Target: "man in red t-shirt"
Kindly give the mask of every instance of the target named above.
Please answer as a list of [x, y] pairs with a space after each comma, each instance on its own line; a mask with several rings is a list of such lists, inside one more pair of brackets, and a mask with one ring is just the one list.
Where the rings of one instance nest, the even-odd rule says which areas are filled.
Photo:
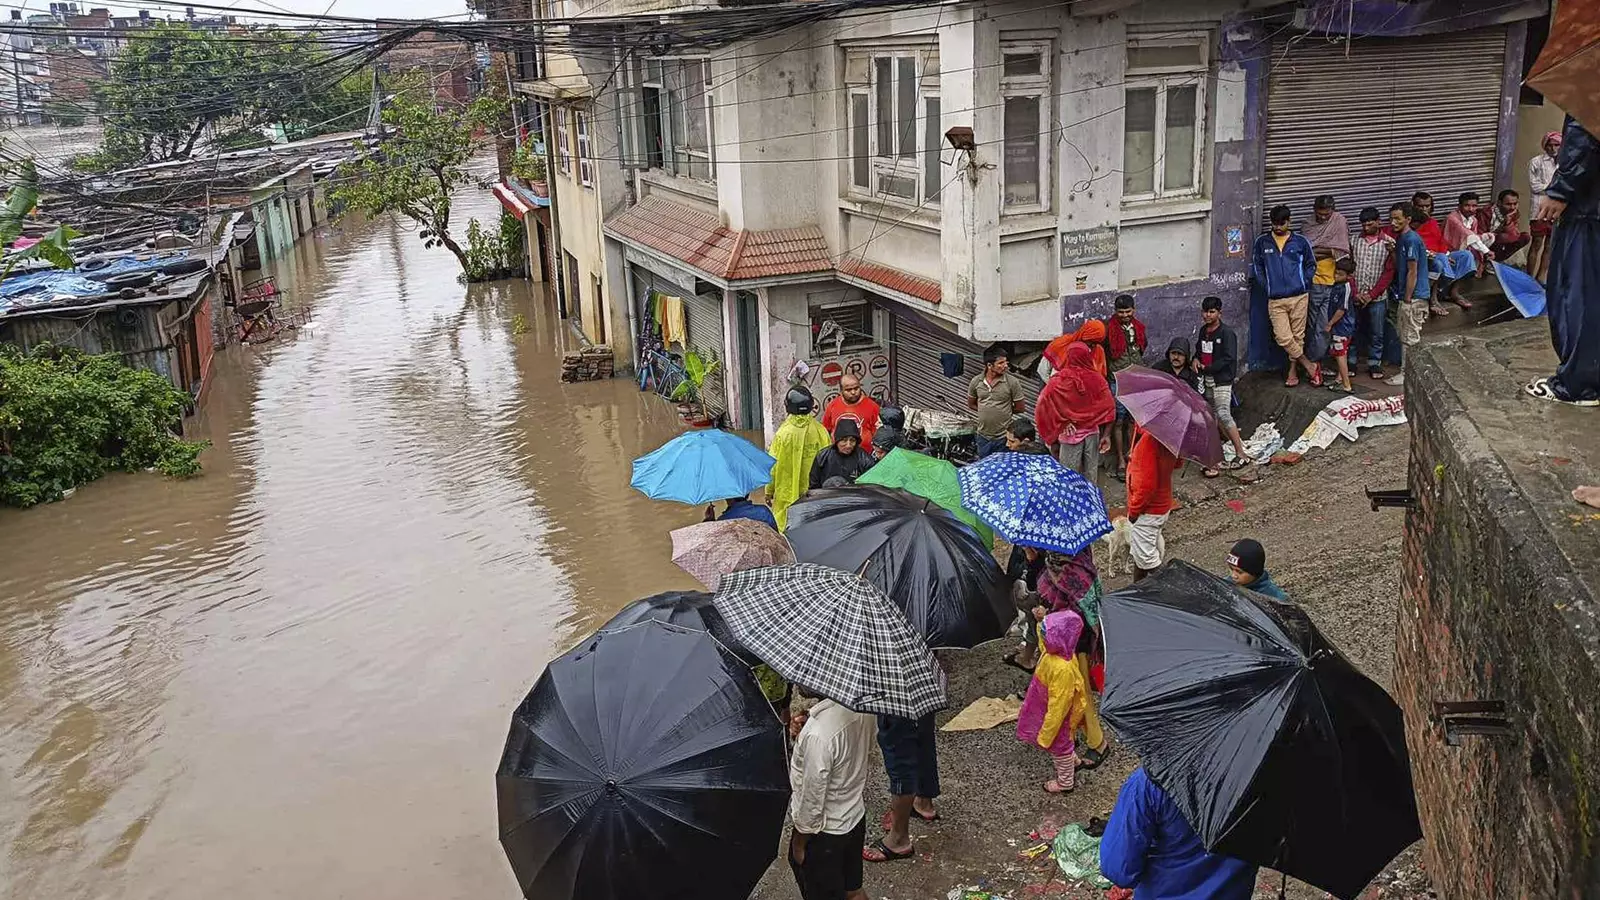
[[860, 447], [870, 455], [872, 451], [872, 439], [879, 425], [880, 407], [876, 401], [865, 395], [859, 377], [847, 373], [840, 380], [840, 395], [832, 400], [823, 412], [822, 425], [831, 435], [839, 421], [846, 419], [855, 420], [861, 432]]

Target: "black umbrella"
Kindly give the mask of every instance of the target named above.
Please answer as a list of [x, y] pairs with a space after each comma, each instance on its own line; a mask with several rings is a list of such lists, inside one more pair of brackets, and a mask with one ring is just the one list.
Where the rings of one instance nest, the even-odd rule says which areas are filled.
[[1382, 688], [1356, 670], [1296, 606], [1269, 600], [1183, 561], [1173, 561], [1145, 580], [1102, 598], [1101, 614], [1108, 657], [1102, 712], [1192, 824], [1208, 850], [1273, 868], [1349, 900], [1402, 850], [1421, 837], [1400, 709]]
[[497, 775], [499, 837], [525, 896], [533, 900], [616, 898], [630, 900], [745, 900], [776, 855], [788, 800], [789, 788], [783, 729], [747, 668], [706, 633], [652, 621], [597, 634], [551, 663], [515, 712]]
[[813, 491], [789, 509], [786, 533], [798, 560], [858, 573], [881, 589], [905, 614], [911, 625], [933, 647], [970, 647], [1002, 636], [1015, 616], [1006, 580], [991, 551], [966, 523], [932, 501], [900, 490], [858, 485], [853, 487]]
[[748, 666], [758, 665], [762, 662], [740, 645], [718, 611], [713, 607], [713, 595], [705, 592], [687, 591], [669, 591], [635, 601], [627, 605], [598, 630], [605, 631], [615, 630], [648, 621], [657, 621], [707, 632]]

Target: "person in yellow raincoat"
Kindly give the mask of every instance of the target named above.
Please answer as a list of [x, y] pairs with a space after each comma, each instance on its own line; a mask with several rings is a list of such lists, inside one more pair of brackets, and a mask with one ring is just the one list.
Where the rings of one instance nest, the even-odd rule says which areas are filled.
[[801, 385], [789, 391], [784, 401], [788, 415], [777, 431], [768, 450], [776, 460], [768, 493], [768, 499], [780, 532], [786, 528], [788, 507], [802, 497], [808, 488], [810, 474], [815, 456], [831, 444], [831, 438], [820, 422], [810, 415], [816, 403], [810, 392]]
[[1093, 701], [1084, 669], [1074, 659], [1077, 644], [1085, 624], [1079, 613], [1068, 610], [1046, 614], [1039, 627], [1043, 652], [1036, 667], [1019, 714], [1017, 734], [1019, 740], [1038, 746], [1052, 754], [1056, 776], [1044, 784], [1049, 793], [1064, 793], [1074, 790], [1077, 763], [1075, 732], [1085, 724]]

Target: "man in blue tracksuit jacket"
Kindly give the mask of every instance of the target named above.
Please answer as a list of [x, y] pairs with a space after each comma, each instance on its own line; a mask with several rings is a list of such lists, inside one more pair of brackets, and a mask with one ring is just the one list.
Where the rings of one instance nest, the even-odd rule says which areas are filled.
[[1210, 854], [1170, 797], [1141, 767], [1134, 770], [1121, 789], [1100, 844], [1101, 873], [1114, 884], [1134, 890], [1134, 900], [1249, 900], [1254, 891], [1258, 867], [1234, 858]]
[[1291, 231], [1292, 210], [1286, 205], [1278, 205], [1270, 211], [1271, 229], [1257, 238], [1253, 248], [1251, 274], [1256, 284], [1266, 293], [1269, 317], [1276, 342], [1283, 348], [1290, 361], [1285, 384], [1292, 387], [1300, 384], [1296, 366], [1303, 368], [1314, 385], [1321, 385], [1320, 366], [1309, 361], [1303, 353], [1309, 304], [1309, 293], [1314, 278], [1316, 262], [1313, 248], [1307, 239]]

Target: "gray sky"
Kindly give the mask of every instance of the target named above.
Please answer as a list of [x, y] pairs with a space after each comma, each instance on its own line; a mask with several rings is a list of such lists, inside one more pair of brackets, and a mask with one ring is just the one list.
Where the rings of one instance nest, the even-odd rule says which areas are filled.
[[[447, 17], [452, 21], [465, 21], [466, 0], [201, 0], [211, 5], [282, 12], [286, 11], [311, 15], [327, 14], [363, 18], [424, 18]], [[150, 10], [152, 16], [182, 18], [183, 6], [180, 0], [167, 4], [104, 2], [100, 0], [73, 0], [83, 11], [91, 7], [109, 7], [115, 15], [136, 15], [141, 8]], [[49, 0], [6, 0], [3, 5], [6, 9], [21, 8], [27, 14], [48, 12]], [[197, 15], [217, 15], [222, 13], [210, 10], [197, 10]], [[275, 18], [270, 21], [287, 22], [284, 18]]]

